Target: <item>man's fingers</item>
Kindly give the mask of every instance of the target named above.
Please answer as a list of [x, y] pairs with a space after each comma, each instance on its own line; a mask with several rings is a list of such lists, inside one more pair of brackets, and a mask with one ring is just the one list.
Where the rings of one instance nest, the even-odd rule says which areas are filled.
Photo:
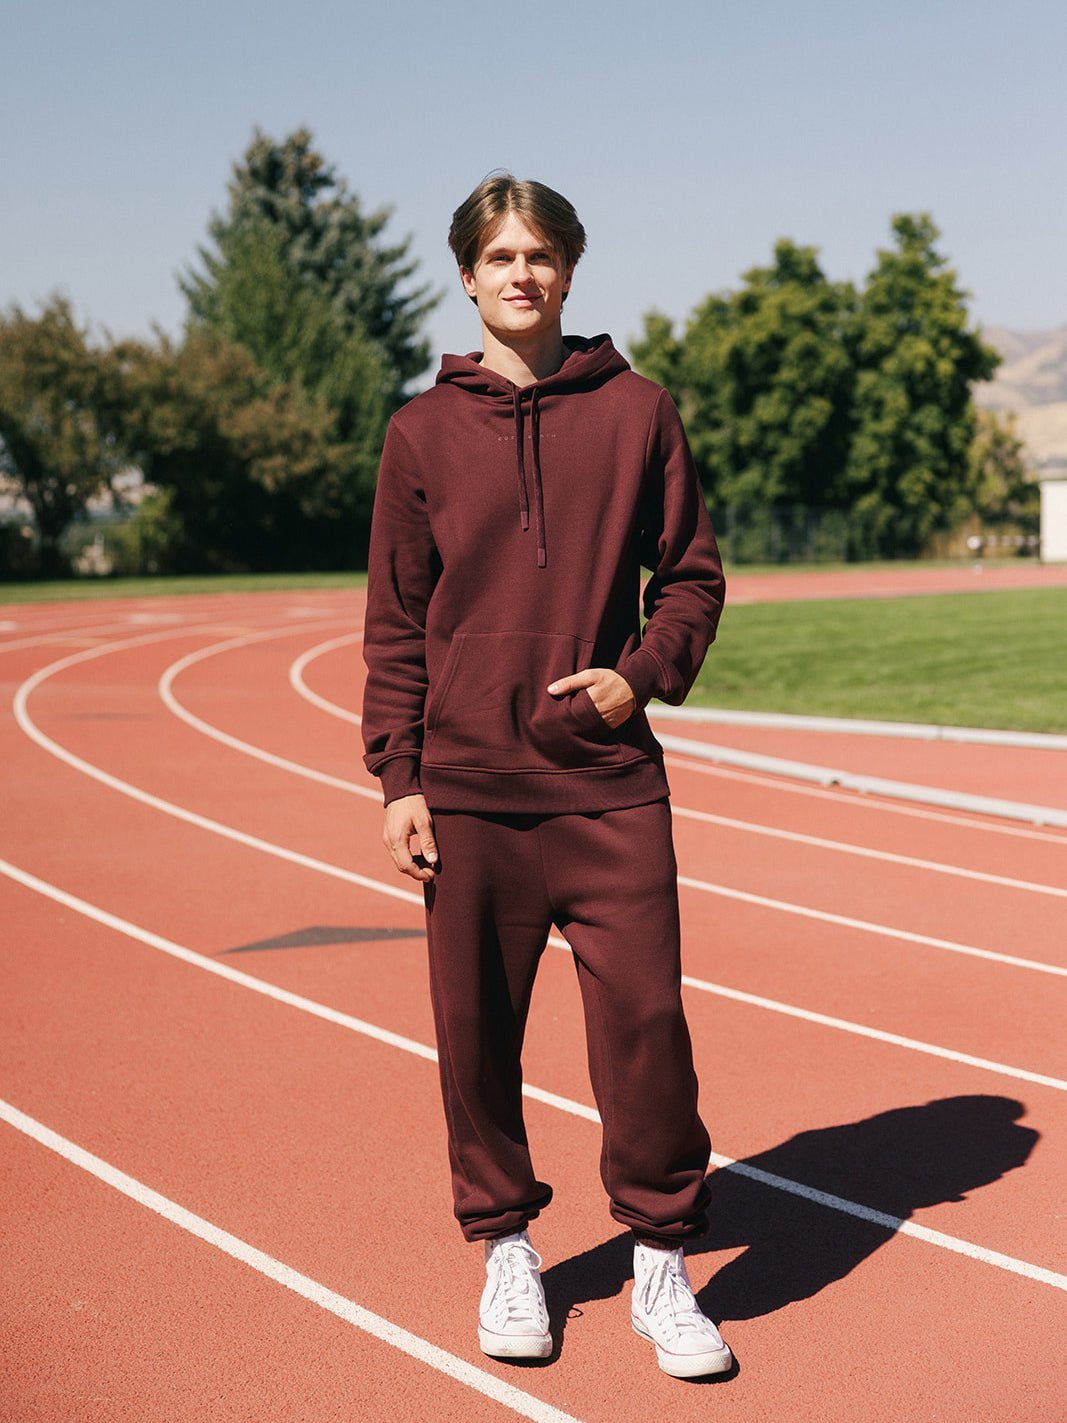
[[415, 822], [415, 831], [419, 841], [422, 856], [431, 864], [435, 863], [438, 857], [436, 843], [433, 831], [432, 821], [428, 815], [424, 818], [416, 815]]
[[389, 845], [390, 853], [397, 868], [400, 872], [421, 882], [425, 882], [434, 879], [434, 871], [426, 867], [418, 865], [413, 858], [408, 847], [408, 838], [405, 834], [403, 841]]
[[[390, 803], [386, 806], [383, 840], [396, 868], [402, 873], [421, 882], [426, 882], [434, 879], [434, 870], [429, 866], [436, 861], [437, 853], [432, 830], [432, 820], [421, 794], [413, 794]], [[427, 864], [417, 864], [412, 853], [426, 859]]]
[[601, 669], [594, 669], [590, 668], [562, 678], [555, 681], [546, 688], [551, 695], [563, 695], [581, 688], [591, 686], [597, 681]]

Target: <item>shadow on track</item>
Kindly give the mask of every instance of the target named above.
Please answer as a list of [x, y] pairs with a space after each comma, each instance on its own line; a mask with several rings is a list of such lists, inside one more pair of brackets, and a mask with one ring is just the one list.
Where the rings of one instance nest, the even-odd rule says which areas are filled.
[[[975, 1095], [945, 1098], [922, 1105], [893, 1109], [854, 1123], [799, 1133], [780, 1145], [746, 1159], [743, 1164], [880, 1211], [903, 1223], [919, 1208], [939, 1203], [963, 1201], [965, 1192], [990, 1184], [1027, 1161], [1040, 1133], [1018, 1124], [1026, 1109], [1021, 1102], [997, 1096]], [[724, 1169], [712, 1173], [709, 1234], [687, 1247], [687, 1256], [739, 1249], [743, 1252], [727, 1262], [699, 1294], [702, 1309], [717, 1321], [759, 1317], [811, 1296], [848, 1274], [895, 1234], [895, 1229], [867, 1222]], [[628, 1231], [545, 1271], [544, 1279], [554, 1330], [559, 1338], [569, 1313], [586, 1301], [619, 1296], [631, 1280], [632, 1250]]]

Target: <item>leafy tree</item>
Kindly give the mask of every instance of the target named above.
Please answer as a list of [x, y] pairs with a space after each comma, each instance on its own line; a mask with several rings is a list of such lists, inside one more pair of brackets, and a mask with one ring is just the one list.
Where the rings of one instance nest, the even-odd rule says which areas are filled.
[[[214, 247], [199, 248], [203, 271], [189, 270], [180, 281], [193, 319], [223, 331], [233, 339], [245, 340], [250, 322], [260, 322], [258, 356], [268, 370], [277, 364], [264, 353], [271, 333], [260, 317], [245, 318], [235, 306], [235, 286], [226, 284], [229, 269], [262, 260], [271, 265], [282, 255], [297, 286], [326, 300], [344, 337], [360, 336], [370, 343], [380, 362], [388, 401], [394, 407], [402, 402], [404, 385], [424, 370], [429, 360], [429, 345], [420, 333], [425, 318], [440, 298], [424, 286], [408, 289], [407, 284], [418, 266], [409, 256], [410, 238], [389, 246], [381, 238], [392, 212], [387, 207], [365, 214], [356, 195], [312, 146], [312, 134], [302, 127], [279, 143], [257, 129], [242, 162], [234, 165], [227, 214], [214, 214], [208, 228]], [[279, 336], [279, 362], [292, 359], [298, 352], [290, 324]], [[277, 244], [263, 243], [264, 233], [274, 233]], [[245, 277], [237, 282], [247, 292]]]
[[991, 410], [977, 409], [976, 428], [968, 453], [967, 503], [987, 528], [1013, 524], [1027, 533], [1037, 533], [1039, 526], [1040, 489], [1038, 484], [1030, 478], [1026, 465], [1023, 442], [1017, 434], [1015, 414], [1003, 416]]
[[85, 510], [88, 499], [108, 486], [110, 479], [128, 462], [108, 397], [112, 359], [109, 349], [91, 347], [87, 331], [77, 324], [68, 299], [57, 295], [43, 305], [39, 317], [30, 317], [16, 305], [0, 316], [0, 467], [13, 480], [32, 507], [39, 541], [38, 558], [41, 571], [48, 576], [63, 571], [60, 538], [67, 526]]
[[782, 239], [775, 245], [773, 265], [749, 270], [739, 291], [706, 297], [677, 339], [667, 318], [651, 312], [633, 355], [642, 369], [669, 387], [682, 409], [706, 489], [717, 506], [728, 505], [742, 526], [768, 525], [799, 505], [834, 511], [848, 523], [846, 547], [852, 557], [917, 553], [933, 531], [949, 527], [973, 506], [975, 417], [970, 385], [989, 378], [999, 358], [969, 328], [965, 294], [935, 246], [939, 233], [927, 214], [894, 217], [895, 248], [881, 252], [863, 291], [824, 278], [814, 249]]
[[346, 325], [323, 290], [308, 283], [294, 266], [282, 232], [258, 218], [224, 233], [220, 246], [227, 256], [212, 292], [212, 321], [191, 323], [189, 330], [213, 330], [244, 347], [271, 378], [301, 390], [332, 412], [340, 481], [332, 512], [349, 523], [349, 537], [356, 541], [369, 524], [378, 463], [388, 417], [393, 407], [393, 378], [376, 346], [357, 323]]
[[829, 283], [818, 264], [816, 250], [782, 239], [775, 245], [773, 265], [749, 269], [739, 292], [708, 296], [692, 316], [680, 341], [675, 339], [669, 321], [656, 312], [646, 317], [644, 338], [633, 350], [640, 368], [672, 390], [684, 414], [705, 485], [715, 503], [743, 506], [790, 503], [831, 504], [840, 498], [839, 479], [844, 460], [853, 369], [850, 348], [854, 293], [849, 285]]
[[332, 411], [299, 387], [274, 380], [244, 347], [211, 330], [193, 330], [179, 346], [157, 331], [157, 345], [126, 342], [116, 352], [121, 368], [119, 388], [127, 432], [148, 480], [170, 492], [167, 514], [172, 523], [170, 549], [178, 571], [337, 566], [339, 546], [347, 534], [334, 516], [342, 495], [345, 448], [336, 444]]
[[949, 527], [964, 506], [970, 473], [969, 453], [976, 429], [970, 384], [990, 378], [1000, 358], [969, 328], [965, 294], [934, 244], [940, 235], [929, 214], [900, 214], [891, 220], [896, 247], [880, 251], [863, 293], [858, 313], [857, 372], [852, 408], [852, 427], [844, 478], [849, 501], [871, 530], [871, 552], [887, 555], [918, 553], [932, 531]]

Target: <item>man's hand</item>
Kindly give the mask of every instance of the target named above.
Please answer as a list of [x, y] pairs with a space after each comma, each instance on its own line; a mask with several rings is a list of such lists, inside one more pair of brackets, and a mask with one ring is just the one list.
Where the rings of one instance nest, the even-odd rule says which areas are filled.
[[611, 668], [588, 668], [554, 682], [546, 688], [551, 695], [560, 696], [586, 687], [597, 710], [610, 727], [616, 728], [624, 723], [636, 710], [636, 700], [630, 686], [622, 676]]
[[[421, 882], [429, 882], [435, 878], [435, 868], [438, 857], [431, 816], [423, 794], [413, 794], [391, 801], [385, 808], [383, 841], [399, 871]], [[418, 856], [425, 864], [418, 864], [413, 856]]]

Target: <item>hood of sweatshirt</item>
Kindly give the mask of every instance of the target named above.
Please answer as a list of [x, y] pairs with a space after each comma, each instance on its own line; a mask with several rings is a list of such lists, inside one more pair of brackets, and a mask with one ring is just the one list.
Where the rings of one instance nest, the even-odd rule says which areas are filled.
[[[489, 410], [499, 418], [509, 418], [513, 423], [517, 485], [518, 514], [523, 532], [529, 530], [531, 514], [531, 485], [538, 568], [547, 566], [545, 518], [540, 453], [540, 401], [547, 395], [592, 389], [631, 368], [606, 333], [590, 338], [571, 336], [563, 337], [568, 353], [558, 371], [523, 388], [481, 364], [482, 351], [463, 356], [444, 354], [435, 384], [455, 386], [474, 399], [485, 402]], [[526, 454], [526, 415], [528, 408], [530, 460], [528, 473]]]

